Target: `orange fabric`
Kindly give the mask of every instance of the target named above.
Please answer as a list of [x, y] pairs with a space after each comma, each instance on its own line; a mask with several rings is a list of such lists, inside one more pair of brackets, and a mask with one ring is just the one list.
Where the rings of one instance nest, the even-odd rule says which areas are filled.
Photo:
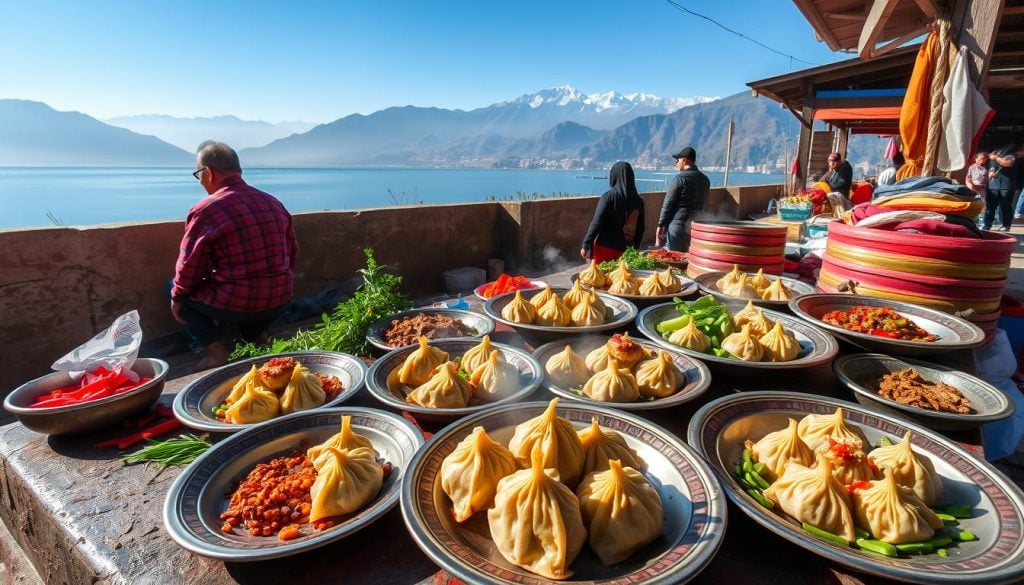
[[882, 207], [904, 210], [929, 211], [950, 215], [959, 215], [967, 217], [975, 217], [984, 209], [981, 201], [950, 201], [926, 197], [906, 197], [908, 198], [895, 199], [878, 205]]
[[833, 108], [828, 108], [816, 110], [813, 119], [827, 121], [888, 120], [896, 120], [900, 118], [901, 110], [901, 106], [879, 106], [875, 107]]
[[938, 32], [933, 30], [920, 47], [900, 112], [900, 133], [906, 163], [897, 171], [897, 180], [920, 175], [923, 169], [923, 161], [926, 150], [930, 108], [931, 82], [934, 72], [934, 67], [939, 50], [939, 39]]

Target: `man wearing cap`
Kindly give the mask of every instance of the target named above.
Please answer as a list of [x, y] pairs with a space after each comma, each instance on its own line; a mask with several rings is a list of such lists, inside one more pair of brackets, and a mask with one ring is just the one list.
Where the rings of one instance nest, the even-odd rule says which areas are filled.
[[656, 246], [666, 246], [669, 250], [687, 252], [690, 241], [690, 225], [696, 214], [703, 210], [710, 187], [710, 180], [696, 167], [696, 150], [688, 145], [672, 157], [676, 159], [676, 168], [680, 171], [673, 180], [667, 191], [659, 218], [656, 236]]
[[822, 176], [822, 180], [827, 182], [830, 186], [833, 192], [838, 192], [849, 198], [852, 183], [853, 171], [852, 167], [848, 161], [844, 161], [839, 153], [833, 152], [828, 157], [828, 171]]

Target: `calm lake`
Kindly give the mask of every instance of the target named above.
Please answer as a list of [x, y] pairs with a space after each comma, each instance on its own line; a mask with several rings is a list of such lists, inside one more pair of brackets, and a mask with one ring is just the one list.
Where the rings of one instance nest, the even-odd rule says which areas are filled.
[[[417, 203], [436, 204], [521, 198], [537, 194], [546, 196], [601, 194], [608, 188], [607, 171], [389, 168], [248, 168], [243, 175], [249, 183], [276, 196], [293, 212], [328, 210], [351, 210]], [[189, 208], [206, 194], [191, 175], [193, 168], [126, 168], [0, 167], [0, 228], [39, 227], [55, 225], [81, 225], [154, 220], [183, 219]], [[663, 190], [675, 171], [637, 171], [637, 187], [641, 192]], [[731, 185], [781, 183], [782, 175], [731, 173], [728, 178]], [[707, 173], [713, 186], [722, 186], [722, 173]]]

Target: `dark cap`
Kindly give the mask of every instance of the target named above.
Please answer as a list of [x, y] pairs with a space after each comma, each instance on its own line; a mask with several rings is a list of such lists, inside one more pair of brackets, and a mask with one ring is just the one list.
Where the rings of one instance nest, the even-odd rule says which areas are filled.
[[672, 156], [676, 159], [685, 158], [691, 161], [696, 162], [696, 152], [694, 148], [688, 146], [684, 148], [680, 151]]

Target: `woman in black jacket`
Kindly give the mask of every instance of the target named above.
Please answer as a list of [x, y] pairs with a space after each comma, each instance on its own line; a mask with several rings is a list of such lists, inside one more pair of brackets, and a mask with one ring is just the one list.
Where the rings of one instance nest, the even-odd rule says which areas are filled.
[[601, 262], [618, 258], [628, 246], [640, 247], [644, 231], [644, 201], [638, 194], [635, 184], [634, 172], [630, 164], [622, 160], [613, 165], [609, 173], [609, 181], [611, 188], [601, 196], [586, 235], [582, 242], [581, 255], [584, 259]]

